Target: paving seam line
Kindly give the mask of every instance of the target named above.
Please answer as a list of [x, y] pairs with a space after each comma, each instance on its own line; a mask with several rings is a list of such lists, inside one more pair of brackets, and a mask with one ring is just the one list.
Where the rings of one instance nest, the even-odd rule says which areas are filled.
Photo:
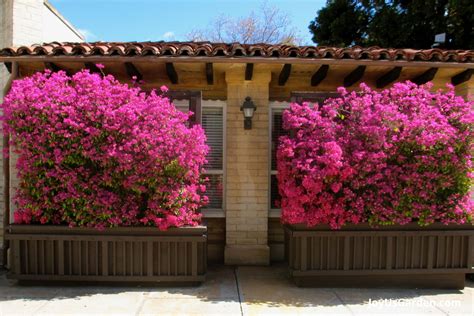
[[238, 295], [240, 311], [241, 312], [241, 316], [244, 316], [242, 305], [242, 300], [240, 287], [238, 278], [238, 274], [237, 271], [238, 267], [235, 267], [234, 270], [234, 274], [236, 285]]

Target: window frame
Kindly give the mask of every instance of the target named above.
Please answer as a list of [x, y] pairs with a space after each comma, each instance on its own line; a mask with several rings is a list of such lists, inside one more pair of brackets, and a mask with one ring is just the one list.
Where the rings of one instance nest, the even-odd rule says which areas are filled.
[[270, 101], [269, 104], [269, 147], [268, 156], [269, 162], [268, 166], [269, 172], [268, 180], [269, 186], [268, 202], [269, 218], [279, 218], [281, 215], [281, 208], [272, 208], [272, 198], [271, 194], [272, 186], [271, 187], [272, 176], [276, 175], [278, 174], [277, 170], [272, 170], [272, 137], [273, 119], [273, 115], [277, 110], [282, 112], [290, 106], [291, 102], [287, 101]]
[[222, 183], [223, 187], [222, 196], [222, 208], [202, 208], [201, 212], [205, 218], [224, 218], [226, 214], [226, 182], [226, 178], [227, 174], [226, 170], [227, 152], [227, 102], [224, 100], [202, 100], [201, 105], [201, 120], [202, 118], [202, 111], [205, 107], [212, 108], [222, 108], [223, 116], [223, 151], [222, 170], [208, 170], [202, 175], [222, 175]]
[[313, 92], [299, 91], [291, 92], [290, 100], [278, 101], [280, 100], [269, 100], [269, 144], [268, 157], [269, 161], [268, 168], [268, 181], [269, 185], [268, 192], [268, 214], [269, 218], [281, 218], [281, 208], [272, 208], [272, 198], [271, 194], [272, 186], [271, 187], [272, 176], [276, 175], [278, 174], [277, 170], [272, 170], [272, 147], [271, 149], [272, 141], [273, 115], [276, 110], [283, 111], [289, 107], [291, 103], [296, 102], [314, 102], [318, 99], [322, 97], [326, 98], [337, 97], [341, 95], [337, 92], [333, 91], [321, 92], [323, 91]]
[[195, 91], [173, 90], [165, 93], [165, 96], [168, 96], [172, 102], [174, 101], [189, 100], [189, 110], [194, 112], [194, 114], [191, 118], [190, 125], [199, 124], [202, 126], [202, 118], [203, 108], [207, 107], [222, 108], [223, 118], [223, 152], [223, 163], [222, 170], [207, 170], [203, 174], [203, 176], [210, 175], [222, 175], [222, 183], [223, 187], [222, 196], [222, 208], [208, 208], [204, 207], [200, 209], [203, 218], [226, 218], [226, 178], [227, 174], [226, 170], [227, 152], [227, 100], [220, 100], [202, 99], [202, 91]]

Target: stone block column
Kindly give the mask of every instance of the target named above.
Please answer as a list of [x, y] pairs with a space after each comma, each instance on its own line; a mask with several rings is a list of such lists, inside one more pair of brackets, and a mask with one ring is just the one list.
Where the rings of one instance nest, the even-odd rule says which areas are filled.
[[[255, 65], [252, 80], [245, 81], [245, 64], [237, 65], [232, 66], [226, 73], [227, 93], [227, 135], [226, 186], [226, 234], [225, 263], [232, 265], [268, 265], [270, 256], [268, 241], [269, 147], [269, 83], [271, 79], [271, 72], [263, 65]], [[244, 118], [240, 108], [247, 96], [251, 97], [257, 108], [252, 121], [252, 130], [244, 130]]]

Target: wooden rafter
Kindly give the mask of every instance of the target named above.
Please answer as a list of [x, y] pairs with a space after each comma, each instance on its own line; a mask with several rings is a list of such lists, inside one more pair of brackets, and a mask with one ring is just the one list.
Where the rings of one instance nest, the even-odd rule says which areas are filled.
[[322, 82], [326, 77], [329, 69], [329, 65], [322, 65], [313, 75], [311, 78], [311, 86], [316, 86]]
[[4, 62], [4, 64], [7, 70], [11, 75], [12, 72], [12, 62]]
[[362, 79], [366, 69], [366, 66], [358, 66], [350, 73], [344, 78], [344, 87], [349, 87], [351, 86], [361, 79]]
[[167, 63], [165, 64], [166, 68], [166, 72], [168, 77], [172, 84], [177, 84], [178, 82], [178, 75], [175, 68], [173, 63]]
[[451, 83], [456, 86], [471, 79], [471, 78], [474, 73], [474, 69], [468, 69], [456, 75], [454, 75], [451, 79]]
[[143, 75], [141, 73], [132, 62], [125, 62], [124, 65], [127, 73], [130, 78], [133, 79], [135, 76], [135, 80], [138, 82], [142, 80], [143, 79]]
[[45, 62], [44, 64], [46, 69], [48, 69], [54, 72], [58, 72], [59, 71], [63, 69], [56, 64], [52, 62]]
[[429, 68], [429, 69], [420, 75], [419, 75], [413, 79], [411, 81], [419, 85], [423, 84], [429, 81], [433, 80], [438, 70], [438, 68]]
[[245, 80], [252, 80], [253, 74], [254, 64], [252, 63], [248, 63], [246, 64], [245, 75]]
[[103, 75], [104, 75], [102, 69], [98, 68], [95, 63], [91, 62], [87, 62], [84, 64], [86, 69], [87, 69], [92, 73], [97, 73]]
[[398, 79], [401, 73], [402, 69], [402, 67], [395, 67], [381, 76], [376, 80], [376, 84], [377, 88], [382, 88], [395, 81]]
[[214, 76], [213, 63], [206, 63], [206, 77], [207, 83], [208, 85], [212, 85], [214, 82]]
[[284, 64], [279, 76], [278, 83], [280, 86], [284, 86], [288, 79], [290, 75], [291, 71], [291, 64]]

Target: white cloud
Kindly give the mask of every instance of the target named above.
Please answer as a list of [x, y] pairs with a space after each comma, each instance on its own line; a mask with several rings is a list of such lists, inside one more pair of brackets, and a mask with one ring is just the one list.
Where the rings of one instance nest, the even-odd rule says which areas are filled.
[[175, 37], [175, 33], [170, 31], [167, 32], [162, 35], [162, 36], [164, 40], [173, 40]]
[[87, 29], [78, 29], [79, 33], [81, 33], [84, 37], [86, 41], [93, 41], [97, 40], [97, 36], [94, 33]]

